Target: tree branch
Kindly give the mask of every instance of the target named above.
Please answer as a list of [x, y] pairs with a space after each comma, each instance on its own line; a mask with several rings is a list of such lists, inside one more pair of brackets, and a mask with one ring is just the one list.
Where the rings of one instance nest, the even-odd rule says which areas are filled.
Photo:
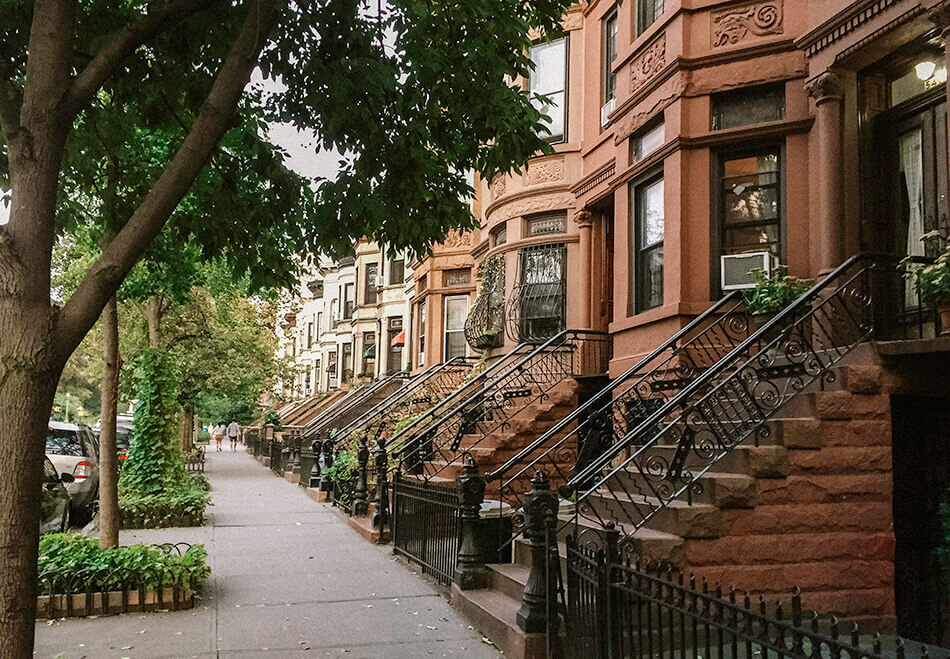
[[190, 187], [230, 126], [239, 101], [275, 20], [278, 6], [287, 0], [254, 0], [250, 5], [247, 17], [211, 88], [188, 135], [159, 178], [126, 224], [105, 249], [60, 312], [54, 334], [54, 341], [61, 363], [65, 361], [97, 319], [105, 304], [160, 231]]
[[15, 137], [19, 129], [20, 102], [13, 86], [10, 81], [13, 75], [13, 64], [8, 60], [0, 58], [0, 140], [9, 145]]
[[136, 49], [175, 23], [198, 11], [216, 4], [218, 0], [172, 0], [161, 9], [151, 10], [139, 19], [120, 29], [113, 37], [92, 59], [74, 79], [67, 100], [67, 112], [73, 117], [91, 100], [102, 85]]

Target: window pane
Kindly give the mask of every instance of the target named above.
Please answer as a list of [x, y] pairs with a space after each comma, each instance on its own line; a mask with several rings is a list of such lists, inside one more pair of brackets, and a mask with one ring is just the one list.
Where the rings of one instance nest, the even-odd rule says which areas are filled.
[[784, 84], [777, 84], [741, 89], [712, 95], [712, 130], [718, 130], [759, 123], [780, 120], [785, 117], [785, 93]]
[[646, 30], [664, 11], [664, 0], [638, 0], [638, 34]]
[[[564, 112], [565, 106], [567, 38], [561, 38], [550, 42], [535, 45], [531, 49], [531, 57], [534, 67], [529, 76], [529, 88], [534, 106], [551, 118], [551, 122], [547, 127], [545, 133], [552, 137], [561, 137], [564, 133]], [[543, 100], [535, 97], [541, 95], [547, 97]]]
[[445, 327], [446, 331], [461, 330], [464, 328], [464, 324], [468, 309], [468, 297], [452, 297], [446, 299], [446, 322]]
[[457, 357], [464, 357], [467, 353], [467, 346], [463, 332], [460, 331], [446, 332], [445, 343], [445, 359], [448, 360]]
[[633, 138], [633, 157], [634, 161], [639, 161], [646, 157], [661, 147], [665, 142], [665, 124], [661, 121], [660, 123], [644, 132], [640, 135]]
[[616, 97], [616, 77], [612, 69], [612, 64], [615, 60], [617, 56], [617, 15], [615, 13], [605, 20], [604, 27], [604, 103]]
[[527, 220], [527, 235], [532, 236], [556, 233], [563, 233], [566, 229], [566, 214], [553, 215], [531, 218]]
[[641, 311], [662, 305], [663, 301], [663, 246], [656, 247], [641, 253], [641, 271], [639, 292], [640, 307]]
[[769, 249], [779, 257], [780, 245], [779, 224], [781, 201], [779, 155], [777, 151], [768, 151], [763, 153], [723, 160], [722, 166], [723, 178], [721, 182], [723, 234], [721, 248], [722, 254], [732, 254]]
[[724, 253], [735, 254], [746, 252], [769, 250], [778, 255], [779, 242], [778, 227], [776, 223], [766, 225], [756, 225], [733, 229], [727, 229], [724, 234]]
[[642, 189], [641, 194], [641, 233], [640, 246], [645, 247], [662, 241], [664, 236], [664, 181], [660, 180]]

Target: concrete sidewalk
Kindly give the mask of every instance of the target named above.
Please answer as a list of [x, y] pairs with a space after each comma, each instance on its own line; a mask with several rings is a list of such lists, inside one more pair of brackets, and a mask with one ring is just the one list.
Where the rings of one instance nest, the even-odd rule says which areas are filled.
[[282, 657], [286, 656], [373, 657], [407, 657], [450, 656], [480, 658], [501, 656], [448, 603], [439, 590], [393, 556], [389, 548], [370, 545], [359, 538], [335, 510], [307, 499], [302, 489], [274, 476], [241, 449], [237, 453], [209, 451], [207, 467], [214, 505], [204, 528], [122, 532], [121, 543], [174, 542], [205, 543], [213, 570], [205, 597], [194, 610], [67, 620], [36, 624], [36, 657], [126, 657]]

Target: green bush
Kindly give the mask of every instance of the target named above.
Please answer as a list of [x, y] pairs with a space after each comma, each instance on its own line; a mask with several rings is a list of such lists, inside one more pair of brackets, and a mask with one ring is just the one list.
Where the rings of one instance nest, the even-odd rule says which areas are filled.
[[336, 485], [334, 489], [337, 495], [336, 502], [341, 508], [348, 509], [352, 502], [352, 498], [358, 475], [358, 461], [356, 455], [349, 452], [344, 451], [337, 454], [332, 465], [326, 469], [327, 477]]
[[907, 268], [907, 276], [915, 280], [916, 289], [923, 301], [935, 308], [950, 304], [950, 244], [940, 245], [948, 241], [937, 231], [931, 231], [921, 237], [921, 241], [927, 243], [935, 251], [940, 251], [934, 263], [921, 267], [915, 267], [909, 264], [909, 259], [902, 260], [901, 266]]
[[179, 586], [191, 593], [200, 594], [211, 570], [206, 562], [207, 553], [203, 545], [194, 545], [180, 556], [153, 545], [136, 545], [100, 550], [97, 540], [77, 534], [60, 533], [41, 536], [39, 545], [38, 578], [40, 594], [60, 594], [68, 591], [113, 591], [143, 588], [151, 590], [161, 587]]
[[134, 424], [130, 448], [120, 477], [119, 488], [120, 525], [125, 528], [191, 526], [203, 524], [203, 513], [210, 501], [206, 487], [186, 471], [177, 430], [178, 405], [177, 400], [177, 376], [166, 354], [156, 350], [145, 350], [137, 359], [136, 370], [138, 402], [134, 414]]
[[787, 267], [779, 266], [769, 273], [757, 268], [750, 271], [755, 287], [742, 292], [744, 302], [749, 312], [754, 315], [776, 313], [782, 311], [809, 290], [814, 284], [813, 280], [794, 277], [787, 275]]

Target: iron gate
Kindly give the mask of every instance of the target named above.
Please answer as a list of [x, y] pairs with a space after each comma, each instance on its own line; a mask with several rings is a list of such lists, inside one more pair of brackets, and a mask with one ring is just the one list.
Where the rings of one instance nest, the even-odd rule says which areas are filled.
[[459, 545], [459, 498], [455, 488], [443, 486], [407, 479], [398, 474], [393, 478], [393, 538], [394, 552], [421, 566], [424, 573], [431, 575], [444, 585], [449, 585], [453, 579]]

